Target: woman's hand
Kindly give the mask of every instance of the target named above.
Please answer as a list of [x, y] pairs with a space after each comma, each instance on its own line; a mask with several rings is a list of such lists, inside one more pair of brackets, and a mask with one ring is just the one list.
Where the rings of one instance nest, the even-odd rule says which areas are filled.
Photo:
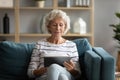
[[75, 65], [71, 59], [69, 62], [66, 62], [66, 60], [63, 64], [66, 68], [69, 72], [70, 71], [74, 69]]
[[69, 72], [74, 76], [75, 80], [80, 80], [80, 75], [79, 71], [78, 71], [74, 69], [75, 65], [71, 59], [69, 62], [64, 62], [64, 65]]
[[34, 70], [33, 73], [34, 75], [39, 76], [45, 73], [46, 71], [47, 73], [47, 68], [46, 67], [42, 67], [42, 68]]

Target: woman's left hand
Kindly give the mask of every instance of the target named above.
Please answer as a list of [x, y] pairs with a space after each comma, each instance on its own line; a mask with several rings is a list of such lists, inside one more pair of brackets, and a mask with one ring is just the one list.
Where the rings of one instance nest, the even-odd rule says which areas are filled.
[[66, 60], [63, 64], [66, 68], [69, 72], [70, 71], [74, 69], [75, 65], [71, 59], [69, 62], [66, 62]]

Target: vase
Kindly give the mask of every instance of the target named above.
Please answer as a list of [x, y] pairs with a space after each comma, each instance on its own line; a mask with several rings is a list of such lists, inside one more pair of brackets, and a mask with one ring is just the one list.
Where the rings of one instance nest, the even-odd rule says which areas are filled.
[[81, 18], [79, 18], [74, 22], [73, 27], [73, 33], [85, 34], [86, 32], [86, 22]]
[[70, 0], [66, 0], [66, 7], [69, 8], [70, 6]]
[[3, 33], [5, 34], [9, 34], [9, 18], [7, 12], [3, 18]]
[[41, 33], [46, 34], [48, 34], [48, 31], [46, 26], [45, 25], [45, 17], [44, 19], [45, 15], [43, 15], [40, 21], [40, 25]]
[[38, 7], [43, 8], [45, 4], [45, 1], [36, 1], [37, 8]]

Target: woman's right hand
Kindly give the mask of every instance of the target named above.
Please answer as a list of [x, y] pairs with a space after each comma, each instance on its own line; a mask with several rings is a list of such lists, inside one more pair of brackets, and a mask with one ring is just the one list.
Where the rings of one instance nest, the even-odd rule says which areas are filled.
[[35, 76], [40, 76], [45, 73], [47, 72], [47, 68], [46, 67], [42, 67], [42, 68], [34, 70], [33, 73]]
[[66, 62], [66, 60], [63, 64], [66, 68], [69, 72], [70, 71], [74, 69], [75, 67], [75, 65], [71, 59], [69, 62]]

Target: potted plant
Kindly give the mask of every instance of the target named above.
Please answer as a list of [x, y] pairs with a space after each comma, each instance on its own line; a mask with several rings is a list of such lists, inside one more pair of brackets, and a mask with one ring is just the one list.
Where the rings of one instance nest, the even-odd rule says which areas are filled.
[[115, 13], [115, 15], [119, 20], [119, 22], [116, 24], [112, 24], [109, 26], [113, 27], [114, 35], [113, 37], [116, 41], [117, 39], [118, 45], [119, 46], [117, 46], [119, 50], [118, 52], [117, 63], [117, 71], [120, 71], [120, 17], [120, 13], [116, 12], [118, 13]]
[[43, 8], [45, 3], [45, 0], [34, 0], [36, 1], [36, 5], [41, 8]]

